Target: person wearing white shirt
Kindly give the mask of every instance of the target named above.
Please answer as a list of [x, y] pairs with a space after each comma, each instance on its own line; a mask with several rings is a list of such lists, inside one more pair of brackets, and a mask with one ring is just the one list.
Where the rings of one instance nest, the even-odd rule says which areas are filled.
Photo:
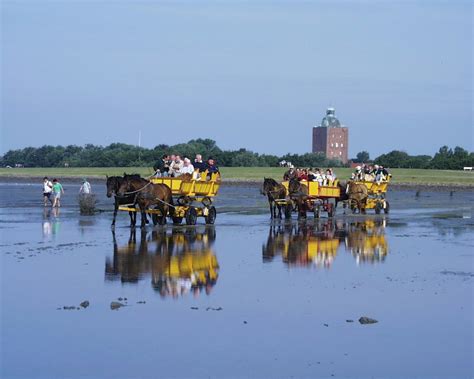
[[193, 175], [194, 171], [194, 167], [191, 163], [190, 159], [188, 158], [184, 158], [184, 162], [182, 167], [180, 170], [180, 175], [188, 173], [192, 175]]
[[43, 182], [43, 194], [44, 206], [47, 206], [48, 200], [51, 204], [52, 206], [53, 202], [51, 199], [52, 189], [53, 186], [51, 181], [46, 177], [44, 177]]
[[83, 178], [83, 183], [81, 187], [80, 188], [79, 193], [82, 194], [86, 194], [86, 195], [91, 193], [91, 187], [90, 183], [85, 179], [87, 178]]

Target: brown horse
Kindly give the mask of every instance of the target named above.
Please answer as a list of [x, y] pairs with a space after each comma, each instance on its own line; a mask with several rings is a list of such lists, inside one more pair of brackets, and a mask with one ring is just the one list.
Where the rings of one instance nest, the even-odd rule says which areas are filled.
[[135, 204], [139, 205], [142, 216], [141, 227], [145, 227], [146, 210], [152, 208], [160, 210], [161, 216], [157, 216], [153, 215], [152, 219], [162, 225], [166, 224], [166, 217], [170, 214], [174, 213], [173, 201], [171, 189], [166, 184], [154, 184], [147, 180], [142, 178], [137, 178], [134, 176], [125, 175], [124, 180], [119, 189], [118, 194], [119, 196], [130, 195], [136, 195]]
[[298, 218], [306, 218], [307, 207], [308, 193], [308, 187], [302, 184], [296, 178], [292, 178], [289, 182], [288, 189], [290, 199], [295, 201], [298, 209]]
[[364, 184], [353, 181], [349, 181], [347, 187], [347, 192], [350, 208], [354, 214], [358, 209], [359, 212], [365, 214], [365, 210], [367, 202], [368, 196], [368, 192], [367, 188]]
[[282, 219], [281, 205], [275, 202], [275, 200], [284, 200], [286, 196], [286, 190], [284, 186], [271, 178], [264, 178], [263, 186], [261, 192], [263, 195], [267, 196], [269, 204], [271, 217], [272, 219], [277, 217], [276, 210], [278, 207], [279, 218]]

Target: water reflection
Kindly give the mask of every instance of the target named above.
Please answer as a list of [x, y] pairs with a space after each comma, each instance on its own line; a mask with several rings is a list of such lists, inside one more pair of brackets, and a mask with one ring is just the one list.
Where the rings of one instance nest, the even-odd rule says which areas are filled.
[[312, 266], [329, 269], [333, 264], [338, 253], [341, 249], [351, 253], [357, 264], [383, 262], [388, 253], [388, 246], [385, 236], [385, 219], [369, 219], [357, 222], [340, 220], [322, 222], [293, 224], [289, 223], [271, 226], [266, 243], [262, 246], [262, 258], [264, 262], [270, 262], [280, 255], [283, 262], [289, 266]]
[[216, 237], [216, 233], [214, 227], [204, 227], [200, 228], [178, 228], [157, 230], [150, 232], [143, 230], [131, 230], [128, 242], [120, 244], [113, 233], [114, 250], [112, 259], [106, 258], [105, 272], [107, 280], [119, 280], [123, 283], [135, 283], [147, 276], [151, 277], [151, 286], [163, 297], [172, 297], [176, 298], [191, 293], [196, 297], [204, 292], [209, 295], [217, 281], [219, 268], [216, 256], [212, 248]]
[[48, 238], [59, 233], [60, 225], [59, 217], [60, 213], [60, 208], [53, 208], [45, 207], [43, 213], [42, 229], [43, 237]]

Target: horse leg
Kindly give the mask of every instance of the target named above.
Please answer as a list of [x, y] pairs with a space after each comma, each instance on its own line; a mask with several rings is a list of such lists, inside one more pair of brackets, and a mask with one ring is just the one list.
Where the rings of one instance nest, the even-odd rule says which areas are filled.
[[142, 203], [144, 202], [140, 202], [138, 203], [141, 214], [141, 226], [142, 228], [146, 226], [145, 217], [146, 219], [146, 204]]
[[115, 226], [116, 218], [117, 213], [119, 205], [118, 204], [117, 200], [116, 199], [114, 206], [113, 220], [111, 226], [113, 227]]
[[271, 200], [269, 198], [269, 204], [271, 219], [273, 219], [273, 204]]
[[282, 208], [280, 204], [277, 204], [279, 216], [278, 215], [279, 219], [282, 219], [282, 212], [281, 208]]
[[129, 211], [130, 225], [130, 227], [134, 227], [136, 223], [136, 212], [133, 212]]

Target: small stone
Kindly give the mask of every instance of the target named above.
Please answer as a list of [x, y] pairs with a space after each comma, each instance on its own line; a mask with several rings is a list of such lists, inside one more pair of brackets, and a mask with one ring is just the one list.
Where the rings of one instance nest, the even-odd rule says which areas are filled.
[[244, 325], [245, 324], [249, 323], [247, 321], [243, 321]]
[[194, 310], [198, 310], [200, 308], [196, 307], [190, 307], [190, 309]]
[[365, 316], [363, 316], [358, 319], [359, 323], [364, 325], [367, 324], [373, 324], [378, 322], [379, 321]]
[[330, 326], [329, 325], [325, 323], [326, 324], [322, 324], [326, 327]]
[[124, 300], [127, 301], [127, 298], [125, 296]]
[[86, 300], [82, 302], [81, 301], [80, 306], [83, 308], [87, 308], [90, 304], [88, 300]]
[[355, 321], [351, 319], [347, 319], [346, 322], [348, 323], [352, 323]]
[[63, 306], [63, 309], [66, 310], [74, 310], [77, 308], [74, 306]]
[[124, 298], [120, 297], [116, 300], [122, 301], [123, 299]]
[[112, 301], [110, 305], [111, 310], [116, 310], [124, 306], [125, 306], [125, 305], [119, 302]]
[[137, 304], [144, 304], [147, 302], [145, 301], [138, 301]]

